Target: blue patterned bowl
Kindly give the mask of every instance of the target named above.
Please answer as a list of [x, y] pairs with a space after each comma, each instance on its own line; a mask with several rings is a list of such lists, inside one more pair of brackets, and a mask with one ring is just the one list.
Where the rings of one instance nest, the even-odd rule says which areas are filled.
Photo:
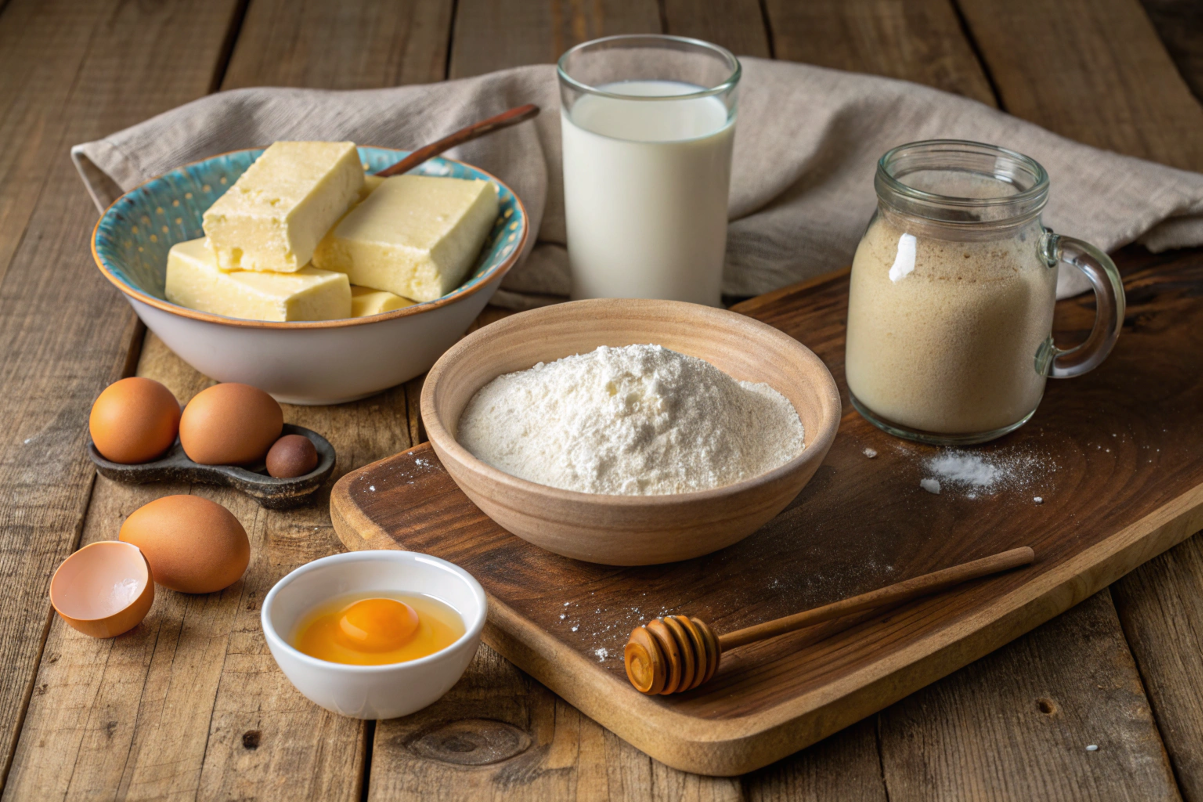
[[[229, 152], [178, 168], [125, 193], [108, 208], [95, 227], [92, 246], [94, 258], [103, 275], [124, 293], [138, 315], [169, 347], [200, 372], [220, 381], [237, 381], [263, 388], [281, 401], [304, 404], [339, 403], [367, 396], [421, 374], [464, 333], [492, 296], [522, 252], [529, 232], [525, 209], [511, 189], [489, 173], [454, 160], [434, 158], [415, 169], [416, 174], [490, 180], [497, 188], [501, 212], [468, 279], [456, 290], [438, 299], [371, 317], [317, 322], [277, 322], [244, 320], [201, 312], [172, 304], [164, 296], [167, 253], [174, 244], [202, 236], [202, 213], [225, 192], [262, 152], [262, 148]], [[376, 173], [408, 155], [407, 151], [373, 147], [358, 148], [366, 172]]]

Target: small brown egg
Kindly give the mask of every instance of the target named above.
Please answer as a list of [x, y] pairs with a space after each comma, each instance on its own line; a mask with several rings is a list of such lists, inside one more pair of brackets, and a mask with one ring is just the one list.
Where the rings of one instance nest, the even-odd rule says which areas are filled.
[[114, 637], [135, 627], [144, 619], [154, 600], [154, 586], [147, 560], [136, 546], [114, 541], [100, 541], [86, 546], [69, 556], [56, 571], [50, 584], [50, 599], [55, 610], [71, 627], [87, 635], [98, 638]]
[[280, 406], [268, 393], [249, 385], [234, 383], [221, 383], [208, 388], [197, 394], [186, 406], [179, 424], [180, 442], [187, 456], [196, 463], [211, 465], [227, 464], [232, 465], [256, 463], [263, 460], [270, 447], [280, 436], [283, 424], [283, 414]]
[[316, 448], [308, 438], [302, 435], [290, 434], [282, 437], [271, 447], [266, 458], [266, 465], [269, 475], [275, 478], [293, 478], [306, 475], [318, 467], [319, 457]]
[[119, 540], [138, 546], [146, 558], [155, 582], [171, 589], [187, 593], [210, 593], [225, 589], [242, 577], [249, 562], [250, 548], [246, 532], [236, 517], [222, 506], [201, 497], [186, 495], [172, 495], [152, 501], [132, 513], [121, 526]]
[[181, 415], [178, 401], [167, 387], [156, 381], [140, 377], [130, 377], [111, 384], [97, 397], [91, 409], [89, 420], [89, 431], [94, 444], [101, 455], [112, 462], [131, 464], [148, 462], [160, 456], [172, 446], [178, 433]]

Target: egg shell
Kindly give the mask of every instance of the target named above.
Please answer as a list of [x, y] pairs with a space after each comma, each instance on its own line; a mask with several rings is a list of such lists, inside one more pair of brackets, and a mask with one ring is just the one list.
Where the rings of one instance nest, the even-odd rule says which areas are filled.
[[283, 414], [280, 406], [268, 393], [249, 385], [234, 383], [221, 383], [208, 388], [197, 394], [185, 407], [179, 426], [180, 442], [187, 456], [195, 462], [207, 465], [235, 465], [259, 463], [282, 432]]
[[100, 541], [83, 547], [68, 557], [55, 572], [50, 585], [50, 599], [55, 610], [71, 627], [91, 637], [102, 638], [114, 637], [132, 629], [144, 619], [153, 604], [154, 587], [149, 566], [143, 554], [134, 545], [112, 541]]
[[137, 546], [146, 558], [155, 582], [171, 589], [187, 593], [210, 593], [225, 589], [242, 577], [249, 562], [250, 546], [245, 530], [236, 517], [222, 506], [201, 497], [186, 495], [174, 495], [161, 498], [144, 505], [129, 516], [120, 529], [119, 540]]
[[303, 476], [313, 471], [319, 463], [319, 456], [315, 447], [309, 439], [302, 435], [291, 434], [281, 437], [270, 449], [266, 458], [266, 467], [269, 475], [275, 478], [293, 478]]
[[178, 401], [168, 388], [156, 381], [140, 377], [129, 377], [109, 385], [95, 400], [89, 416], [89, 432], [96, 449], [107, 459], [115, 463], [132, 464], [148, 462], [160, 456], [172, 446], [178, 433], [181, 415]]

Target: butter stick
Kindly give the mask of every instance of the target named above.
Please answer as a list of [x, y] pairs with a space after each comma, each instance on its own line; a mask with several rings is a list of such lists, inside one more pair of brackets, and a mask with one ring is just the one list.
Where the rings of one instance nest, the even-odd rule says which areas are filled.
[[475, 262], [483, 244], [497, 217], [499, 205], [495, 188], [488, 181], [405, 175], [387, 178], [322, 240], [314, 255], [314, 266], [347, 273], [352, 284], [382, 289], [416, 301], [433, 301], [457, 287]]
[[369, 175], [365, 174], [363, 185], [358, 193], [356, 203], [361, 202], [367, 198], [371, 193], [383, 183], [387, 179], [374, 175]]
[[273, 321], [309, 321], [351, 318], [351, 295], [349, 283], [345, 274], [306, 267], [291, 273], [272, 273], [257, 271], [223, 271], [218, 268], [215, 257], [202, 238], [173, 245], [168, 256], [165, 295], [170, 302], [200, 311], [242, 319]]
[[359, 318], [388, 312], [414, 305], [413, 301], [390, 292], [352, 285], [351, 290], [351, 302], [352, 306], [351, 317]]
[[218, 265], [223, 270], [246, 270], [293, 272], [302, 269], [311, 259], [318, 242], [358, 198], [365, 179], [355, 145], [349, 142], [276, 142], [268, 148], [203, 215], [203, 228]]

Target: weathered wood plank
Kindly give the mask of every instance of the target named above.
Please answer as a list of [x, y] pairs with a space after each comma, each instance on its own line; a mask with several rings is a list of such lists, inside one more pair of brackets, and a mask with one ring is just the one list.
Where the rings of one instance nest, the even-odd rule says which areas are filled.
[[962, 31], [951, 0], [916, 0], [910, 3], [893, 0], [822, 0], [800, 3], [789, 0], [765, 0], [776, 58], [892, 77], [926, 84], [994, 105], [995, 98], [983, 70]]
[[656, 0], [600, 0], [584, 3], [555, 0], [544, 3], [532, 3], [521, 0], [459, 0], [452, 39], [449, 78], [459, 78], [526, 64], [553, 63], [571, 46], [597, 37], [626, 33], [660, 33], [662, 25]]
[[1135, 657], [1167, 748], [1172, 758], [1184, 797], [1190, 800], [1203, 800], [1203, 695], [1198, 691], [1203, 682], [1203, 632], [1199, 625], [1203, 620], [1203, 552], [1196, 537], [1152, 561], [1113, 585], [1111, 589], [1124, 631]]
[[13, 0], [0, 16], [0, 58], [46, 63], [5, 73], [4, 160], [0, 208], [5, 209], [0, 242], [6, 268], [0, 281], [0, 412], [6, 423], [0, 436], [0, 600], [0, 760], [7, 771], [51, 616], [46, 591], [53, 569], [77, 543], [94, 472], [83, 451], [90, 400], [124, 367], [132, 316], [125, 302], [109, 289], [92, 264], [86, 240], [97, 214], [65, 154], [70, 144], [99, 136], [207, 92], [235, 7], [233, 0], [148, 6], [108, 1], [86, 4]]
[[[771, 0], [768, 5], [778, 56], [910, 79], [959, 92], [991, 104], [993, 98], [987, 78], [960, 32], [954, 9], [947, 3], [900, 4], [892, 3], [853, 3], [820, 12], [812, 5], [789, 4], [783, 9]], [[897, 757], [918, 741], [927, 751], [943, 757], [963, 749], [979, 751], [957, 764], [944, 763], [943, 799], [988, 794], [994, 786], [1004, 798], [1005, 783], [1027, 776], [1031, 765], [1050, 763], [1041, 750], [1025, 747], [1023, 726], [1009, 732], [1011, 750], [989, 750], [992, 742], [974, 739], [969, 747], [961, 743], [973, 727], [966, 727], [959, 711], [988, 709], [993, 688], [1013, 688], [1007, 681], [1015, 655], [1026, 651], [1040, 638], [1058, 655], [1072, 655], [1070, 638], [1057, 638], [1041, 630], [882, 713], [882, 750]], [[931, 767], [909, 760], [884, 761], [886, 782], [892, 798], [933, 798]], [[1062, 680], [1072, 687], [1087, 687], [1088, 669], [1067, 663], [1061, 666]], [[922, 714], [905, 731], [886, 726], [917, 704], [922, 704]], [[1106, 636], [1119, 656], [1132, 666], [1118, 629], [1112, 622]], [[912, 26], [958, 32], [953, 38], [904, 34]], [[1122, 677], [1129, 688], [1139, 688], [1139, 677], [1132, 671]], [[1011, 721], [992, 712], [988, 717], [1003, 731]], [[818, 31], [831, 31], [835, 26], [851, 32], [840, 36], [824, 36]], [[1141, 695], [1135, 703], [1147, 720], [1148, 704]], [[1098, 94], [1082, 96], [1081, 103], [1102, 103]], [[1123, 722], [1109, 719], [1110, 728], [1116, 730]], [[999, 778], [999, 783], [981, 785], [989, 777]], [[979, 677], [977, 685], [964, 679], [969, 676]], [[1071, 774], [1075, 767], [1072, 761], [1065, 766]], [[1104, 773], [1092, 775], [1095, 780], [1108, 776]], [[1116, 616], [1102, 616], [1105, 624]], [[1106, 599], [1095, 603], [1110, 607]], [[1061, 626], [1055, 621], [1045, 629]]]
[[673, 35], [691, 37], [721, 45], [739, 56], [770, 57], [772, 52], [769, 36], [759, 0], [664, 0], [664, 32]]
[[[0, 141], [7, 145], [0, 149], [0, 281], [4, 277], [51, 169], [51, 161], [62, 154], [65, 105], [95, 29], [107, 7], [103, 4], [89, 4], [82, 8], [59, 3], [14, 2], [0, 15], [0, 74], [6, 78], [0, 84]], [[72, 10], [72, 22], [63, 25], [57, 18]], [[44, 58], [45, 52], [57, 53], [58, 58]]]
[[[962, 0], [963, 10], [1007, 109], [1059, 133], [1104, 147], [1188, 169], [1203, 170], [1203, 108], [1187, 88], [1140, 5], [1134, 0], [1045, 4], [1023, 0], [1002, 6], [974, 0]], [[1203, 668], [1196, 633], [1203, 631], [1203, 608], [1195, 602], [1203, 577], [1203, 540], [1196, 536], [1114, 584], [1112, 594], [1183, 792], [1191, 799], [1203, 799]], [[1140, 319], [1133, 314], [1130, 326]]]
[[753, 802], [767, 802], [771, 800], [839, 800], [843, 802], [886, 802], [889, 797], [880, 771], [879, 754], [876, 735], [876, 717], [870, 717], [791, 757], [744, 776], [741, 780], [747, 799]]
[[1006, 111], [1081, 142], [1191, 170], [1203, 169], [1203, 111], [1176, 68], [1138, 0], [1069, 0], [1057, 3], [1023, 0], [1001, 3], [990, 0], [958, 0]]
[[741, 797], [739, 780], [718, 780], [676, 772], [647, 757], [583, 715], [484, 646], [462, 680], [439, 702], [414, 716], [378, 723], [374, 750], [369, 799], [376, 800], [472, 800], [651, 799], [737, 800]]
[[[728, 799], [742, 796], [739, 781], [691, 776], [658, 763], [611, 734], [508, 663], [485, 645], [461, 682], [439, 703], [407, 719], [377, 725], [370, 776], [370, 799], [396, 798], [505, 799], [639, 799], [650, 798]], [[515, 18], [508, 7], [460, 2], [452, 51], [452, 78], [518, 64], [553, 60], [571, 44], [601, 35], [635, 30], [660, 30], [651, 5], [636, 17], [629, 12], [616, 22], [606, 4], [588, 14], [573, 8], [569, 35], [564, 33], [562, 12], [524, 6]], [[884, 800], [872, 727], [859, 727], [841, 733], [813, 749], [751, 777], [742, 792], [757, 799], [825, 799], [833, 788], [842, 789], [841, 799]], [[695, 5], [676, 1], [666, 9], [668, 29], [675, 34], [709, 36], [743, 53], [756, 45], [743, 20], [741, 39], [721, 39], [720, 17], [700, 17]], [[417, 406], [420, 382], [410, 383], [411, 432], [423, 440]], [[472, 328], [484, 325], [510, 313], [490, 306]], [[491, 12], [497, 16], [481, 20], [478, 11]]]
[[[195, 492], [225, 505], [242, 521], [252, 542], [252, 560], [244, 579], [222, 593], [194, 597], [158, 588], [154, 606], [144, 623], [128, 635], [102, 642], [85, 637], [54, 620], [8, 790], [17, 798], [104, 793], [145, 797], [198, 794], [205, 797], [357, 798], [363, 762], [363, 723], [324, 712], [300, 696], [277, 669], [267, 650], [258, 621], [259, 601], [280, 577], [301, 564], [338, 550], [328, 522], [323, 492], [313, 505], [287, 513], [269, 513], [234, 491], [189, 486], [123, 486], [99, 478], [85, 526], [84, 542], [115, 538], [122, 519], [143, 503], [169, 493]], [[331, 411], [327, 408], [286, 408], [286, 419], [327, 434], [344, 465], [375, 458], [408, 443], [400, 391]], [[164, 382], [184, 402], [211, 382], [184, 364], [153, 335], [148, 335], [138, 373]], [[357, 412], [362, 426], [336, 425]]]
[[[356, 799], [360, 792], [366, 748], [364, 723], [328, 714], [301, 697], [277, 669], [264, 644], [258, 620], [258, 604], [274, 582], [297, 565], [339, 550], [329, 525], [326, 493], [301, 510], [270, 514], [230, 490], [194, 489], [228, 507], [242, 520], [252, 540], [253, 559], [244, 580], [221, 594], [193, 598], [161, 589], [145, 624], [129, 635], [102, 643], [84, 638], [55, 620], [9, 792], [17, 799], [67, 795], [248, 797]], [[290, 26], [288, 10], [278, 3], [253, 4], [247, 15], [251, 25], [236, 42], [227, 83], [368, 86], [441, 79], [450, 24], [449, 2], [436, 1], [399, 8], [374, 9], [309, 2], [300, 10], [306, 24], [338, 31], [325, 49], [318, 46], [317, 31]], [[333, 408], [287, 408], [286, 419], [320, 431], [336, 446], [341, 470], [379, 458], [410, 445], [404, 389], [399, 388], [360, 402]], [[142, 503], [171, 492], [190, 492], [188, 487], [125, 487], [99, 479], [83, 535], [86, 542], [115, 537], [121, 520]], [[209, 383], [149, 335], [138, 372], [166, 382], [183, 401]], [[101, 384], [79, 401], [82, 418]], [[348, 60], [346, 53], [362, 47], [363, 59]]]
[[254, 0], [248, 9], [222, 88], [227, 89], [263, 85], [334, 89], [359, 89], [439, 80], [444, 76], [453, 0], [407, 0], [400, 2], [381, 3], [370, 0], [347, 0], [335, 3], [324, 0]]
[[1171, 769], [1107, 591], [1103, 591], [1020, 639], [880, 713], [882, 761], [891, 800], [1044, 799], [1172, 800], [1179, 798]]
[[1167, 51], [1177, 66], [1182, 76], [1197, 98], [1203, 100], [1203, 5], [1193, 0], [1140, 0]]

